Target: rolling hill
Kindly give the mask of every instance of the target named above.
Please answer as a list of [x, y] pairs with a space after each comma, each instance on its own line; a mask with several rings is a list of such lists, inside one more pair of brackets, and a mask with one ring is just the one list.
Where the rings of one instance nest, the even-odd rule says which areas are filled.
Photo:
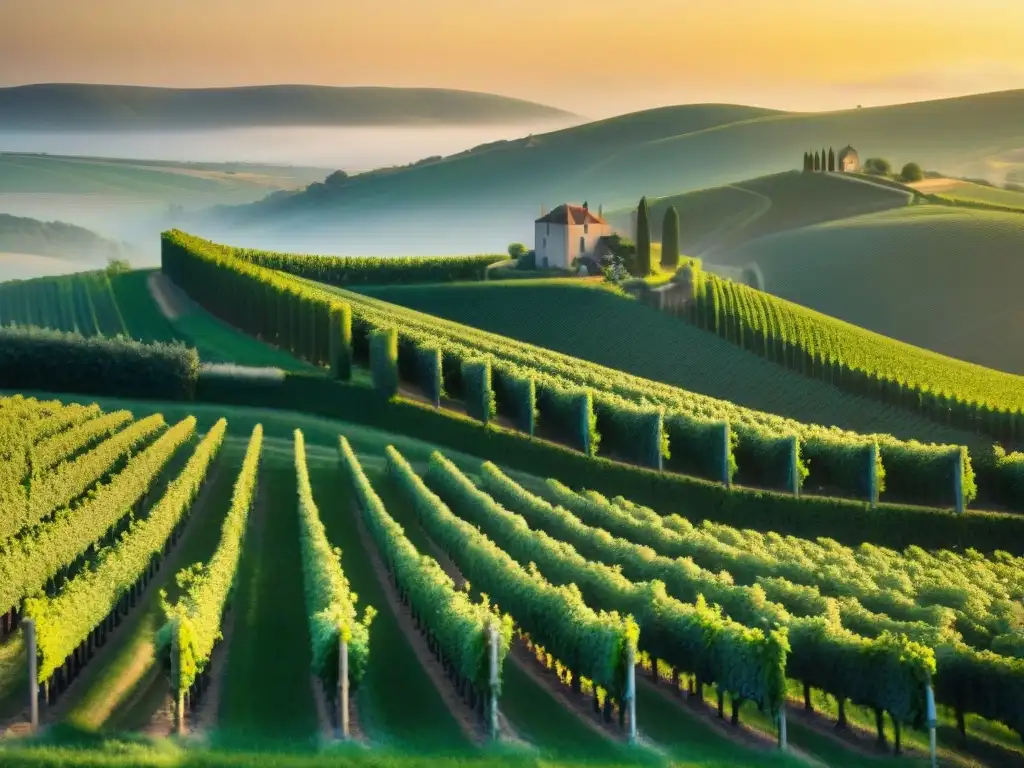
[[[683, 253], [718, 262], [714, 254], [731, 251], [743, 243], [769, 234], [866, 213], [904, 207], [911, 201], [912, 193], [887, 189], [837, 174], [804, 174], [794, 170], [719, 187], [676, 195], [648, 199], [653, 238], [660, 239], [664, 212], [673, 205], [680, 217], [680, 239]], [[613, 226], [631, 233], [633, 208], [611, 211], [607, 217]]]
[[114, 130], [160, 128], [165, 129], [272, 126], [310, 126], [510, 123], [578, 119], [570, 113], [537, 103], [490, 94], [444, 89], [286, 85], [193, 89], [165, 88], [117, 85], [44, 83], [0, 89], [0, 129]]
[[[1024, 117], [1024, 90], [935, 101], [828, 113], [781, 113], [718, 105], [692, 105], [642, 112], [497, 145], [386, 174], [357, 177], [337, 190], [321, 190], [239, 209], [204, 224], [204, 233], [230, 229], [235, 239], [253, 240], [259, 231], [267, 248], [291, 241], [297, 248], [317, 250], [317, 244], [345, 242], [368, 253], [364, 241], [383, 251], [399, 252], [419, 241], [421, 253], [468, 250], [450, 226], [451, 211], [473, 212], [462, 239], [475, 238], [477, 249], [489, 250], [527, 235], [540, 206], [585, 199], [608, 208], [633, 204], [641, 195], [660, 196], [734, 182], [794, 168], [807, 148], [852, 143], [864, 156], [883, 155], [895, 163], [911, 160], [964, 176], [985, 163], [986, 158], [1021, 146], [1019, 125]], [[399, 212], [417, 238], [382, 244], [381, 235]]]
[[917, 205], [785, 231], [752, 241], [731, 250], [716, 253], [715, 260], [729, 266], [759, 265], [766, 291], [870, 330], [954, 357], [1014, 373], [1024, 373], [1024, 348], [1020, 346], [1018, 330], [1024, 321], [1018, 288], [1024, 278], [1024, 215], [937, 205]]

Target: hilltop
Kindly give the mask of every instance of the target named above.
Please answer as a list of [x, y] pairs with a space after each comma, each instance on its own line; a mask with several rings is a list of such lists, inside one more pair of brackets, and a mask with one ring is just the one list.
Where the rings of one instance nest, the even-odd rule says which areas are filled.
[[68, 272], [91, 265], [100, 265], [111, 259], [129, 259], [138, 254], [132, 247], [101, 236], [88, 229], [59, 221], [43, 221], [0, 213], [0, 278], [20, 277], [24, 274], [47, 272]]
[[[356, 176], [335, 190], [316, 187], [302, 193], [234, 210], [204, 224], [205, 232], [230, 231], [235, 240], [260, 237], [271, 248], [285, 242], [314, 250], [341, 237], [365, 253], [369, 247], [414, 253], [408, 242], [381, 245], [378, 234], [400, 209], [422, 242], [429, 239], [435, 252], [466, 250], [469, 245], [456, 243], [447, 217], [454, 208], [474, 214], [463, 239], [474, 238], [476, 248], [488, 250], [528, 234], [540, 205], [553, 206], [567, 200], [586, 200], [609, 209], [632, 204], [644, 194], [655, 198], [794, 169], [807, 148], [851, 143], [866, 156], [883, 155], [895, 163], [910, 160], [965, 176], [985, 165], [987, 158], [1017, 146], [1019, 124], [1024, 118], [1024, 91], [1011, 91], [927, 102], [825, 113], [787, 113], [729, 105], [688, 105], [634, 113], [555, 132], [536, 135], [389, 172]], [[934, 135], [935, 125], [943, 125], [941, 136]]]
[[429, 88], [344, 87], [285, 85], [190, 89], [94, 84], [66, 84], [50, 83], [0, 88], [0, 129], [120, 130], [127, 129], [181, 129], [270, 126], [414, 125], [426, 124], [468, 124], [577, 119], [575, 115], [545, 105], [492, 94]]

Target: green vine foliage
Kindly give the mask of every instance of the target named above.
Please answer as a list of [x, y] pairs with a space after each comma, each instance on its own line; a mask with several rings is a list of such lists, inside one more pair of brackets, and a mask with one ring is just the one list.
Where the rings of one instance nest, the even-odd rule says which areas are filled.
[[361, 620], [357, 614], [358, 597], [352, 591], [342, 568], [340, 550], [331, 547], [314, 501], [307, 468], [304, 439], [301, 430], [294, 430], [295, 463], [298, 485], [298, 502], [304, 590], [312, 649], [312, 671], [332, 693], [337, 691], [339, 671], [339, 645], [342, 639], [348, 643], [349, 682], [355, 689], [365, 673], [370, 653], [370, 624], [377, 611], [371, 606], [365, 606]]
[[370, 364], [373, 386], [385, 399], [391, 399], [397, 394], [399, 383], [398, 358], [398, 336], [395, 328], [385, 328], [372, 331], [370, 335]]
[[[91, 547], [104, 537], [111, 538], [110, 533], [134, 511], [180, 447], [195, 433], [196, 419], [191, 415], [163, 433], [152, 445], [131, 457], [125, 467], [105, 484], [98, 484], [87, 499], [72, 509], [59, 509], [50, 519], [24, 531], [17, 546], [0, 547], [0, 614], [19, 604], [23, 598], [41, 591], [48, 581], [66, 570]], [[157, 416], [155, 422], [162, 429], [165, 425], [162, 416]]]
[[340, 380], [347, 381], [351, 379], [352, 365], [352, 325], [351, 310], [349, 306], [341, 302], [337, 302], [329, 307], [329, 355], [330, 365], [333, 375]]
[[512, 616], [518, 626], [577, 676], [582, 676], [605, 688], [615, 699], [623, 696], [630, 646], [635, 647], [640, 632], [635, 622], [616, 613], [596, 612], [586, 605], [577, 586], [553, 586], [534, 568], [524, 568], [474, 527], [457, 517], [423, 482], [395, 449], [389, 445], [387, 452], [389, 473], [434, 541], [446, 551], [466, 578]]
[[[705, 604], [689, 605], [669, 596], [662, 581], [630, 582], [620, 571], [601, 562], [588, 559], [570, 545], [542, 531], [532, 530], [520, 515], [509, 512], [476, 487], [447, 459], [435, 452], [428, 468], [427, 481], [453, 509], [469, 523], [480, 526], [481, 531], [520, 563], [535, 563], [541, 572], [555, 584], [577, 585], [588, 605], [634, 616], [639, 626], [639, 649], [699, 676], [703, 682], [715, 682], [734, 695], [776, 711], [783, 690], [786, 648], [785, 631], [748, 630]], [[767, 670], [760, 667], [761, 661], [775, 666]]]
[[420, 345], [415, 348], [416, 362], [416, 379], [425, 394], [432, 404], [439, 406], [441, 400], [445, 395], [443, 376], [443, 370], [442, 353], [439, 347], [430, 345]]
[[94, 629], [111, 614], [117, 604], [140, 580], [155, 558], [161, 557], [168, 539], [187, 515], [212, 463], [219, 451], [226, 429], [226, 420], [220, 419], [204, 437], [180, 474], [170, 483], [165, 492], [146, 518], [134, 522], [125, 536], [117, 544], [101, 553], [92, 569], [83, 571], [66, 584], [53, 598], [31, 598], [25, 601], [25, 616], [36, 621], [39, 682], [46, 682]]
[[[900, 552], [866, 544], [854, 550], [827, 540], [811, 541], [747, 531], [707, 522], [697, 526], [675, 515], [665, 517], [622, 499], [608, 500], [593, 492], [578, 494], [550, 479], [545, 493], [554, 502], [573, 512], [585, 523], [646, 546], [666, 558], [687, 558], [711, 572], [727, 572], [737, 584], [761, 587], [766, 597], [791, 612], [787, 676], [889, 713], [911, 724], [922, 710], [924, 680], [932, 674], [938, 702], [1019, 728], [1021, 724], [1019, 705], [1011, 694], [987, 694], [991, 691], [1014, 691], [1020, 680], [1021, 660], [967, 644], [1003, 647], [999, 640], [1021, 625], [1015, 596], [1024, 593], [1024, 559], [1000, 554], [988, 560], [977, 553], [927, 552], [915, 546]], [[972, 695], [973, 679], [985, 681], [983, 694]]]
[[492, 384], [491, 363], [489, 359], [466, 360], [462, 364], [462, 372], [463, 392], [467, 413], [472, 417], [487, 425], [497, 413], [496, 400]]
[[500, 694], [501, 671], [511, 644], [513, 630], [512, 617], [495, 615], [485, 594], [480, 603], [473, 603], [468, 592], [455, 589], [455, 584], [435, 560], [418, 552], [405, 535], [404, 530], [389, 514], [364, 473], [358, 459], [345, 438], [340, 437], [340, 448], [342, 465], [356, 492], [365, 523], [389, 572], [393, 574], [399, 592], [407, 599], [414, 614], [440, 646], [443, 657], [457, 669], [460, 679], [468, 680], [477, 693], [490, 692], [489, 626], [495, 626], [499, 633], [498, 661]]
[[[299, 310], [292, 305], [296, 316], [285, 322], [277, 308], [282, 294], [307, 296], [319, 307], [343, 301], [352, 311], [353, 345], [357, 359], [368, 352], [371, 332], [396, 326], [403, 343], [437, 345], [442, 351], [446, 389], [451, 397], [462, 398], [461, 365], [463, 361], [489, 355], [501, 413], [508, 381], [533, 378], [538, 409], [548, 437], [593, 454], [599, 445], [603, 421], [625, 405], [644, 408], [663, 406], [670, 450], [675, 456], [698, 455], [703, 448], [673, 444], [673, 420], [678, 413], [699, 420], [728, 421], [737, 440], [733, 456], [738, 465], [736, 482], [787, 490], [791, 483], [788, 467], [790, 435], [797, 434], [802, 444], [820, 438], [815, 457], [800, 462], [799, 473], [814, 488], [828, 488], [828, 477], [815, 478], [815, 468], [844, 480], [843, 487], [833, 489], [839, 496], [862, 496], [863, 472], [854, 476], [837, 470], [845, 465], [848, 453], [873, 438], [879, 443], [887, 486], [892, 490], [937, 487], [936, 472], [943, 474], [942, 493], [952, 483], [946, 470], [936, 470], [929, 457], [954, 446], [924, 446], [885, 435], [865, 435], [807, 424], [755, 411], [600, 366], [340, 289], [318, 286], [243, 258], [245, 252], [178, 232], [163, 235], [162, 260], [164, 271], [194, 299], [218, 316], [262, 338], [274, 338], [286, 324], [297, 325]], [[757, 312], [779, 352], [792, 358], [798, 351], [785, 317], [761, 307]], [[582, 427], [578, 407], [584, 391], [589, 391], [598, 413], [589, 435]], [[718, 280], [706, 275], [699, 293], [714, 293], [720, 305], [726, 298]], [[709, 319], [747, 340], [747, 333], [718, 310]], [[604, 448], [606, 455], [629, 454], [631, 447], [613, 438], [613, 425]], [[985, 481], [1000, 488], [1004, 465], [993, 461]], [[974, 480], [968, 456], [963, 477], [966, 498], [971, 499]], [[281, 265], [294, 257], [269, 253], [258, 263]], [[919, 460], [905, 462], [896, 458], [898, 451], [921, 455]], [[529, 420], [521, 417], [515, 423], [528, 426]], [[269, 287], [278, 300], [267, 299]], [[945, 506], [948, 493], [938, 502]], [[823, 453], [835, 450], [835, 458]], [[843, 365], [833, 359], [831, 367]]]
[[[167, 621], [157, 634], [156, 642], [157, 656], [165, 670], [171, 670], [171, 688], [176, 693], [187, 691], [208, 664], [215, 645], [221, 638], [222, 618], [234, 586], [249, 516], [255, 498], [263, 439], [262, 425], [257, 424], [250, 437], [241, 469], [234, 485], [230, 506], [222, 526], [218, 545], [208, 562], [195, 564], [177, 573], [177, 582], [183, 589], [182, 597], [172, 606], [166, 603], [166, 594], [162, 594], [163, 608]], [[171, 636], [178, 632], [178, 659], [171, 659], [172, 647]]]

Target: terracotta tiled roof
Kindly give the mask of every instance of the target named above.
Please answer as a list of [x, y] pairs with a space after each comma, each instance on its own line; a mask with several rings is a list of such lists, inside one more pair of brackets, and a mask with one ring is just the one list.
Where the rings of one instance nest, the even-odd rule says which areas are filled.
[[848, 145], [838, 153], [838, 158], [841, 159], [850, 154], [856, 155], [857, 153], [855, 149], [850, 145]]
[[565, 203], [557, 207], [536, 221], [540, 223], [547, 223], [581, 225], [585, 223], [606, 224], [605, 220], [582, 206]]

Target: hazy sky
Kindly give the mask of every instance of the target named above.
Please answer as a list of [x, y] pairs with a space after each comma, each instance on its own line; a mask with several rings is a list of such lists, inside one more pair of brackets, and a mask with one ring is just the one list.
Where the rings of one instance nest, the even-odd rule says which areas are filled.
[[539, 0], [0, 0], [0, 86], [37, 82], [107, 82], [175, 86], [217, 86], [266, 83], [427, 86], [487, 91], [540, 101], [596, 117], [667, 104], [714, 101], [810, 110], [842, 108], [1024, 87], [1024, 0]]

